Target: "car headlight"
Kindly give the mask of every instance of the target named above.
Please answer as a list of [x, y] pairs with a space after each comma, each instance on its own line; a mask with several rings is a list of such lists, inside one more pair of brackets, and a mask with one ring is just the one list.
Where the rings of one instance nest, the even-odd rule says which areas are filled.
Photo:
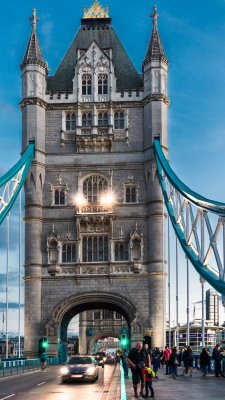
[[68, 367], [64, 366], [65, 367], [62, 367], [60, 371], [61, 373], [61, 375], [65, 375], [69, 373], [69, 371]]
[[100, 364], [104, 363], [103, 362], [103, 360], [100, 360]]
[[93, 375], [95, 372], [95, 367], [89, 367], [86, 372], [87, 375]]
[[105, 363], [107, 359], [107, 357], [104, 357], [103, 360]]

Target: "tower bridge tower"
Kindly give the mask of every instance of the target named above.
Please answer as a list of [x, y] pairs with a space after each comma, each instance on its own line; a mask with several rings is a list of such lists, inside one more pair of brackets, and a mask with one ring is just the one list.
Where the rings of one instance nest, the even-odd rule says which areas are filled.
[[76, 314], [90, 310], [108, 309], [121, 314], [127, 321], [131, 343], [151, 335], [152, 346], [163, 346], [163, 306], [165, 299], [162, 250], [165, 237], [162, 226], [163, 212], [161, 191], [156, 173], [152, 144], [155, 136], [159, 136], [163, 146], [167, 150], [167, 110], [169, 102], [167, 95], [167, 74], [168, 64], [159, 35], [157, 24], [158, 15], [155, 7], [153, 15], [153, 28], [143, 67], [142, 75], [138, 74], [123, 47], [113, 28], [108, 8], [103, 9], [96, 0], [89, 10], [85, 9], [80, 28], [54, 75], [48, 77], [48, 67], [43, 58], [37, 36], [36, 27], [37, 17], [34, 9], [32, 18], [32, 32], [21, 67], [22, 77], [22, 93], [23, 149], [31, 139], [35, 139], [36, 156], [26, 183], [25, 224], [26, 233], [25, 254], [25, 352], [28, 357], [38, 355], [38, 337], [49, 336], [49, 355], [57, 355], [59, 339], [66, 342], [68, 323]]

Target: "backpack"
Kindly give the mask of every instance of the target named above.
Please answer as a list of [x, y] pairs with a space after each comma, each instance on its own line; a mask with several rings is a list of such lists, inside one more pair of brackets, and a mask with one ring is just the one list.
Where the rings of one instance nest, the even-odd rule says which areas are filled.
[[153, 377], [154, 379], [155, 375], [154, 371], [150, 368], [146, 368], [147, 372], [147, 377], [152, 379]]

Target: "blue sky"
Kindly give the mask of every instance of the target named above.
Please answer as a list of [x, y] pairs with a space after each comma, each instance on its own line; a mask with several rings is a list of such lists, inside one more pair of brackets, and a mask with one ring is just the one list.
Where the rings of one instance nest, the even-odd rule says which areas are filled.
[[[169, 157], [173, 168], [182, 180], [193, 189], [204, 195], [225, 202], [224, 168], [225, 164], [225, 107], [224, 103], [225, 83], [225, 0], [191, 0], [187, 1], [167, 0], [159, 0], [157, 4], [160, 15], [159, 26], [160, 35], [169, 61], [169, 95], [171, 102], [169, 113]], [[28, 18], [32, 13], [32, 8], [36, 7], [38, 15], [41, 19], [38, 25], [38, 35], [44, 56], [53, 74], [75, 35], [79, 27], [84, 5], [88, 7], [92, 4], [92, 0], [62, 1], [54, 0], [19, 1], [11, 0], [10, 3], [4, 2], [1, 6], [0, 36], [1, 40], [0, 63], [0, 176], [19, 158], [21, 147], [21, 118], [19, 106], [21, 91], [20, 66], [30, 33], [30, 25]], [[145, 54], [151, 31], [151, 21], [149, 16], [155, 3], [149, 0], [109, 0], [110, 11], [115, 29], [137, 70], [141, 73], [141, 64]], [[11, 273], [10, 300], [15, 303], [16, 293], [16, 274], [18, 257], [15, 243], [10, 254]], [[0, 231], [0, 290], [0, 302], [4, 300], [5, 240], [2, 227]], [[192, 272], [192, 286], [193, 302], [200, 299], [200, 287], [197, 281], [197, 274]], [[181, 318], [185, 320], [185, 285], [181, 280]], [[16, 221], [17, 209], [15, 207], [11, 218]], [[11, 323], [10, 328], [16, 330], [15, 324]], [[181, 265], [185, 264], [181, 257]], [[107, 4], [102, 0], [102, 6]]]

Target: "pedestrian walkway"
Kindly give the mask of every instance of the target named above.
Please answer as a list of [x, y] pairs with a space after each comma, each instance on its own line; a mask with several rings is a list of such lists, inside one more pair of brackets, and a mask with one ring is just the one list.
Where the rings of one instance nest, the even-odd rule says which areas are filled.
[[[198, 400], [202, 399], [207, 400], [213, 400], [214, 398], [217, 400], [225, 400], [225, 378], [217, 378], [212, 374], [202, 377], [202, 374], [198, 371], [194, 370], [192, 377], [188, 376], [178, 376], [176, 380], [172, 379], [170, 375], [164, 375], [165, 371], [165, 367], [158, 372], [159, 379], [153, 383], [155, 394], [155, 399], [158, 400]], [[127, 400], [134, 400], [134, 395], [131, 377], [131, 373], [129, 370], [129, 378], [126, 382], [126, 386]], [[178, 375], [182, 373], [182, 368], [178, 368]], [[142, 399], [141, 395], [138, 399]]]

